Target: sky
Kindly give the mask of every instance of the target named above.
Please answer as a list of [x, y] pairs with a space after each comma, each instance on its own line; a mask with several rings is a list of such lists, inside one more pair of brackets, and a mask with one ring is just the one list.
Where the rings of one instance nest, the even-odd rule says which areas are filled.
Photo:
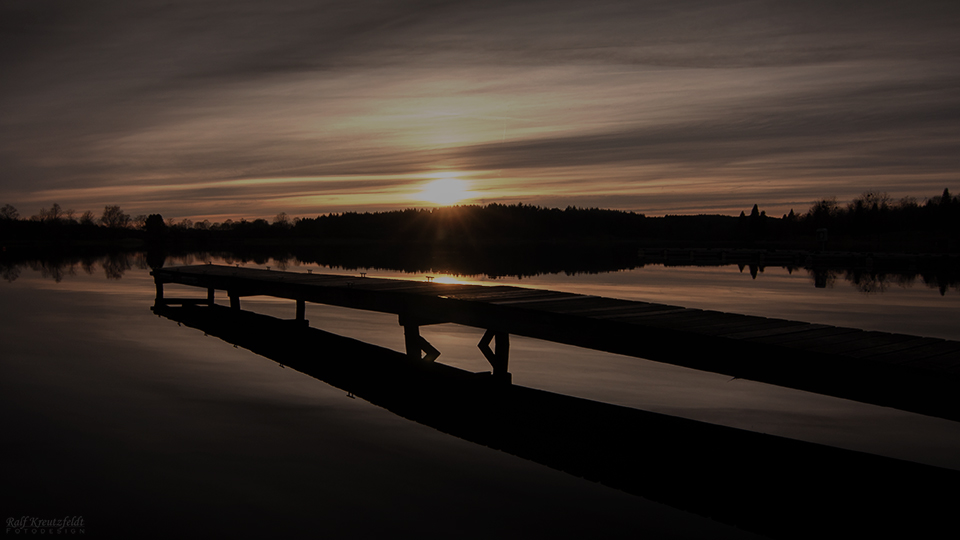
[[[480, 1], [4, 0], [0, 9], [0, 204], [13, 204], [24, 218], [56, 203], [80, 213], [116, 204], [131, 214], [161, 213], [165, 218], [230, 219], [427, 207], [443, 203], [598, 207], [637, 211], [648, 215], [747, 212], [756, 202], [771, 215], [804, 210], [824, 196], [846, 201], [868, 190], [921, 199], [960, 187], [960, 4], [955, 1], [686, 1]], [[454, 187], [455, 195], [444, 200], [425, 186], [440, 179]]]

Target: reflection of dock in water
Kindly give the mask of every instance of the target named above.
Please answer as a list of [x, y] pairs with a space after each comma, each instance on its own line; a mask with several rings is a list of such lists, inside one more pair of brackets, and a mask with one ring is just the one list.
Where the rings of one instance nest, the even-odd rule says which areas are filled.
[[[158, 304], [213, 303], [216, 289], [227, 291], [231, 306], [239, 310], [241, 296], [265, 295], [296, 300], [296, 319], [304, 320], [305, 301], [396, 314], [404, 330], [408, 358], [434, 360], [439, 352], [419, 335], [419, 326], [450, 322], [488, 330], [478, 346], [492, 365], [495, 379], [508, 380], [509, 334], [514, 334], [636, 357], [960, 421], [960, 342], [656, 304], [509, 286], [470, 285], [276, 271], [208, 265], [154, 269]], [[185, 300], [163, 298], [163, 287], [166, 282], [207, 288], [207, 299]]]
[[949, 529], [958, 502], [955, 490], [960, 474], [954, 471], [576, 398], [497, 382], [491, 375], [475, 374], [440, 364], [411, 359], [404, 354], [291, 322], [223, 306], [186, 304], [181, 306], [155, 305], [154, 312], [232, 343], [307, 374], [404, 417], [464, 439], [496, 449], [631, 493], [775, 538], [809, 538], [829, 530], [828, 536], [923, 536]]

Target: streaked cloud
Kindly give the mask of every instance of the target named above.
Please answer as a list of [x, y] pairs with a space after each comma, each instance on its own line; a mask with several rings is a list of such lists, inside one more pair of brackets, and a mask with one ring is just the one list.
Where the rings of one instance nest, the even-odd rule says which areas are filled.
[[960, 134], [960, 9], [950, 2], [633, 1], [629, 2], [244, 2], [217, 0], [195, 2], [41, 1], [6, 1], [0, 8], [0, 104], [0, 202], [14, 204], [25, 214], [54, 202], [80, 210], [118, 203], [134, 212], [160, 212], [168, 216], [314, 214], [333, 211], [406, 207], [417, 187], [439, 171], [457, 171], [471, 178], [478, 201], [615, 207], [655, 214], [686, 212], [736, 212], [758, 202], [776, 211], [799, 210], [820, 196], [849, 197], [867, 189], [922, 196], [957, 187]]

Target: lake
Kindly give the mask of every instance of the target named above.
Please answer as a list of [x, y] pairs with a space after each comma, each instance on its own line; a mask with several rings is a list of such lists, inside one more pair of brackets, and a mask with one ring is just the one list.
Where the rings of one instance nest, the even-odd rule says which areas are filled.
[[[597, 484], [436, 430], [401, 417], [249, 351], [151, 313], [155, 292], [145, 257], [133, 255], [56, 267], [37, 264], [5, 268], [0, 291], [0, 370], [0, 398], [5, 429], [4, 518], [83, 516], [86, 533], [162, 536], [183, 532], [250, 537], [344, 535], [367, 537], [406, 533], [429, 537], [594, 537], [600, 523], [605, 537], [750, 537], [739, 529]], [[960, 423], [760, 384], [653, 362], [513, 336], [510, 366], [514, 384], [628, 407], [960, 470]], [[755, 275], [734, 265], [695, 267], [649, 265], [620, 272], [504, 278], [429, 274], [434, 280], [517, 285], [860, 328], [960, 340], [960, 291], [914, 280], [885, 278], [853, 284], [837, 274], [821, 289], [807, 271], [768, 267]], [[310, 326], [396, 350], [403, 350], [403, 333], [394, 316], [307, 304]], [[449, 324], [423, 327], [422, 335], [442, 352], [438, 362], [475, 372], [491, 370], [476, 347], [483, 331]], [[165, 265], [207, 262], [344, 274], [359, 272], [290, 262], [243, 263], [200, 256], [166, 260]], [[288, 320], [295, 314], [292, 301], [244, 297], [243, 308]], [[426, 275], [366, 268], [366, 275], [424, 280]], [[200, 290], [169, 288], [168, 296], [203, 296]]]

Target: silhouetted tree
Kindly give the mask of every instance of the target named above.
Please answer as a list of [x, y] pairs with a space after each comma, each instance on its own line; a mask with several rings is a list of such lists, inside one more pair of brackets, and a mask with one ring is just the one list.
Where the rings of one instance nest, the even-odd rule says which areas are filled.
[[867, 191], [852, 201], [848, 208], [851, 212], [860, 213], [871, 211], [875, 212], [889, 209], [890, 197], [885, 193], [880, 193]]
[[113, 228], [124, 228], [128, 226], [130, 222], [130, 215], [123, 212], [117, 204], [112, 206], [106, 206], [101, 217], [101, 224], [106, 227]]
[[164, 234], [167, 228], [165, 222], [160, 214], [151, 214], [146, 219], [144, 223], [144, 230], [148, 238], [153, 239], [158, 238]]
[[832, 225], [832, 221], [838, 215], [838, 206], [835, 198], [825, 199], [814, 202], [806, 215], [806, 219], [812, 226], [815, 229]]
[[11, 220], [15, 220], [19, 219], [19, 213], [16, 208], [9, 204], [5, 204], [3, 207], [0, 207], [0, 219]]
[[49, 210], [45, 208], [41, 208], [37, 217], [39, 221], [50, 222], [58, 222], [63, 216], [63, 212], [61, 207], [58, 203], [54, 203]]

